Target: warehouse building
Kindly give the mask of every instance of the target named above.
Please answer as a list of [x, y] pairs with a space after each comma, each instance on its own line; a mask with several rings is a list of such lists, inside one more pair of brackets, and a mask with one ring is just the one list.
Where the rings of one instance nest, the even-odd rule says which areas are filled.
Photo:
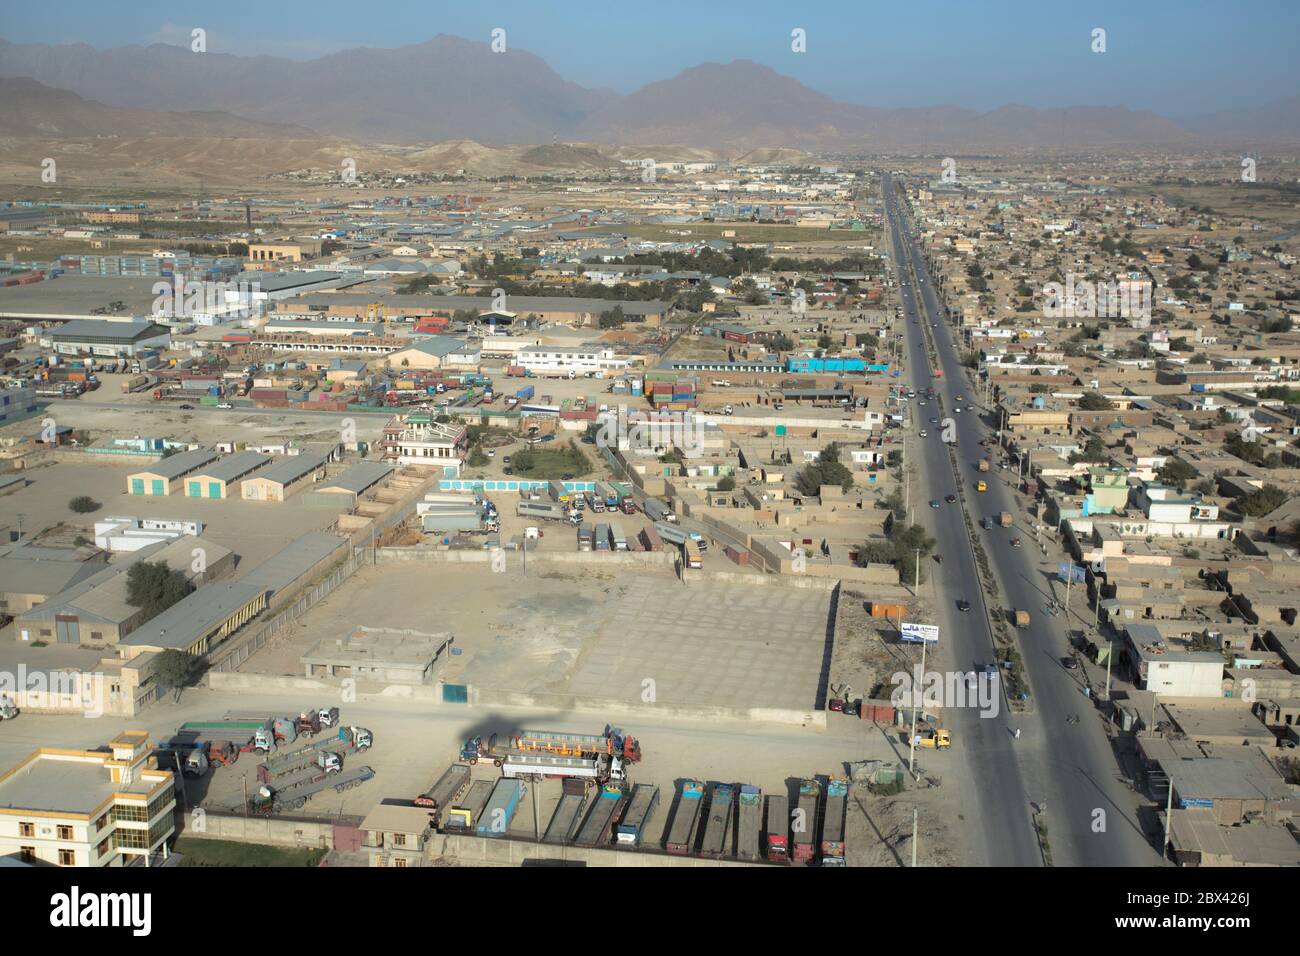
[[481, 348], [477, 345], [469, 345], [464, 340], [446, 336], [432, 336], [390, 353], [385, 360], [390, 367], [421, 369], [457, 368], [477, 368], [481, 361]]
[[107, 562], [101, 557], [88, 558], [89, 549], [48, 548], [17, 543], [0, 551], [0, 615], [17, 616], [46, 601], [107, 567]]
[[157, 768], [146, 731], [123, 731], [104, 748], [85, 752], [58, 748], [40, 748], [0, 778], [0, 857], [10, 857], [29, 864], [68, 867], [99, 867], [157, 863], [169, 856], [168, 843], [174, 832], [176, 785], [172, 772]]
[[201, 448], [181, 453], [162, 459], [147, 469], [127, 475], [128, 493], [132, 495], [165, 496], [181, 491], [184, 479], [218, 459], [216, 451]]
[[234, 571], [236, 556], [232, 551], [204, 538], [187, 535], [172, 542], [142, 549], [81, 580], [58, 594], [15, 617], [14, 632], [20, 642], [28, 643], [36, 641], [67, 644], [116, 645], [147, 620], [145, 609], [129, 602], [128, 573], [137, 561], [160, 562], [183, 575], [195, 588], [228, 576]]
[[185, 477], [185, 493], [186, 497], [217, 499], [226, 499], [239, 490], [235, 483], [245, 478], [271, 460], [270, 456], [254, 451], [242, 451], [226, 457], [216, 462], [201, 468]]
[[242, 580], [231, 583], [220, 583], [201, 588], [159, 615], [121, 641], [123, 654], [129, 658], [141, 652], [176, 649], [197, 657], [206, 653], [266, 608], [268, 595], [265, 586], [258, 581]]
[[360, 461], [334, 478], [320, 482], [317, 487], [304, 493], [304, 504], [308, 506], [325, 506], [347, 510], [353, 507], [361, 496], [384, 480], [395, 469], [392, 463], [379, 461]]
[[290, 496], [321, 477], [328, 456], [321, 454], [304, 452], [297, 455], [283, 458], [261, 470], [252, 477], [241, 482], [241, 497], [245, 500], [283, 502]]
[[63, 355], [85, 355], [109, 357], [134, 357], [149, 349], [168, 349], [171, 343], [170, 329], [148, 321], [121, 322], [91, 319], [78, 319], [45, 333], [42, 340], [47, 341], [55, 353]]

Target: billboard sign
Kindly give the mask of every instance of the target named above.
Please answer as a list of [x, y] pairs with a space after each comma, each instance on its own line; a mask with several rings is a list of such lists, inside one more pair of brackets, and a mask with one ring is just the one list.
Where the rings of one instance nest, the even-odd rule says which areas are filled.
[[939, 639], [939, 630], [938, 626], [904, 622], [901, 626], [901, 641], [911, 643], [937, 643]]

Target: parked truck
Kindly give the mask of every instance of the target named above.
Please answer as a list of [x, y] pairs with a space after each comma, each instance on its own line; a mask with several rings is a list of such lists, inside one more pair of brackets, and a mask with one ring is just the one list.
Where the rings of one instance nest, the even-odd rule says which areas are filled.
[[472, 782], [467, 792], [458, 802], [453, 805], [444, 822], [444, 828], [448, 831], [472, 832], [477, 824], [497, 781], [489, 780], [479, 780]]
[[659, 787], [651, 784], [638, 784], [634, 789], [626, 811], [616, 829], [616, 842], [621, 846], [637, 847], [643, 844], [647, 826], [657, 808], [659, 797]]
[[625, 797], [621, 784], [611, 783], [604, 784], [597, 798], [593, 803], [574, 840], [575, 845], [586, 847], [598, 847], [607, 846], [610, 842], [615, 820], [624, 803]]
[[844, 840], [846, 809], [849, 787], [847, 777], [833, 776], [827, 780], [825, 811], [820, 845], [822, 866], [842, 867], [846, 865]]
[[644, 510], [646, 515], [656, 522], [676, 522], [676, 515], [668, 508], [666, 504], [657, 498], [647, 497], [644, 503]]
[[415, 798], [414, 802], [416, 806], [428, 808], [433, 828], [439, 829], [445, 816], [453, 804], [468, 788], [470, 780], [470, 768], [467, 764], [458, 762], [450, 765], [426, 792]]
[[587, 788], [586, 780], [574, 778], [567, 778], [563, 781], [561, 799], [546, 828], [542, 842], [551, 845], [567, 845], [573, 837], [579, 817], [584, 805]]
[[236, 752], [246, 752], [271, 753], [277, 748], [273, 732], [259, 722], [219, 721], [217, 722], [188, 722], [178, 727], [177, 736], [208, 740], [214, 744], [219, 741], [228, 742]]
[[568, 520], [570, 510], [566, 505], [555, 502], [531, 501], [520, 500], [517, 504], [517, 516], [562, 521]]
[[502, 778], [496, 781], [490, 796], [479, 818], [475, 831], [479, 837], [494, 838], [504, 837], [508, 833], [512, 821], [525, 792], [525, 786], [521, 780]]
[[663, 541], [680, 546], [684, 545], [687, 540], [694, 540], [702, 552], [707, 550], [707, 543], [702, 534], [698, 532], [684, 529], [668, 523], [656, 522], [653, 526]]
[[526, 385], [516, 391], [515, 396], [516, 402], [522, 402], [530, 400], [535, 397], [535, 386], [531, 385]]
[[121, 388], [121, 392], [125, 394], [144, 390], [149, 387], [150, 381], [148, 376], [141, 374], [133, 377], [122, 383]]
[[763, 807], [762, 794], [758, 787], [746, 784], [741, 786], [738, 798], [738, 810], [736, 832], [736, 854], [739, 859], [754, 862], [761, 859], [760, 835], [762, 828]]
[[625, 779], [623, 759], [600, 754], [594, 757], [562, 756], [546, 753], [526, 753], [510, 752], [505, 755], [501, 765], [503, 777], [539, 780], [546, 778], [574, 778], [594, 781], [600, 784], [610, 781], [621, 781]]
[[614, 551], [628, 551], [628, 546], [627, 539], [620, 522], [610, 522], [609, 526], [610, 530], [611, 548]]
[[283, 781], [310, 769], [325, 773], [340, 772], [343, 768], [343, 756], [339, 753], [327, 749], [313, 748], [309, 751], [300, 751], [296, 760], [277, 764], [273, 766], [266, 761], [257, 766], [257, 778], [260, 783], [271, 784], [283, 789]]
[[600, 755], [622, 758], [625, 762], [634, 763], [640, 761], [642, 755], [638, 740], [627, 734], [620, 728], [607, 725], [602, 734], [577, 734], [566, 732], [523, 730], [512, 736], [511, 746], [522, 753], [544, 753], [562, 756], [593, 757]]
[[295, 742], [298, 734], [296, 727], [296, 720], [282, 715], [244, 714], [228, 712], [222, 719], [241, 723], [251, 721], [256, 721], [272, 731], [276, 744], [291, 744]]
[[764, 833], [765, 837], [764, 848], [766, 859], [770, 862], [788, 862], [790, 858], [789, 847], [789, 834], [791, 821], [788, 798], [783, 795], [772, 795], [767, 798], [767, 809]]
[[727, 845], [731, 832], [735, 790], [732, 785], [719, 783], [712, 787], [709, 809], [706, 819], [703, 838], [700, 849], [701, 856], [719, 858], [727, 854]]
[[815, 838], [821, 794], [821, 787], [817, 778], [803, 778], [800, 784], [798, 804], [792, 827], [794, 836], [793, 861], [798, 864], [810, 864], [813, 860], [816, 843]]
[[704, 784], [695, 780], [685, 780], [682, 784], [678, 803], [665, 846], [668, 853], [676, 855], [689, 855], [692, 850], [704, 792]]
[[267, 814], [299, 809], [320, 792], [331, 788], [340, 793], [353, 788], [375, 777], [373, 769], [367, 766], [349, 769], [333, 775], [322, 776], [310, 783], [282, 793], [272, 786], [263, 784], [250, 801], [250, 809], [258, 813]]

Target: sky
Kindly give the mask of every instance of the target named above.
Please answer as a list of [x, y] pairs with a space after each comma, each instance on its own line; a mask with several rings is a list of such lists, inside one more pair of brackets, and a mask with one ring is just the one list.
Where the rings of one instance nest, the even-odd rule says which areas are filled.
[[[841, 101], [884, 107], [951, 105], [986, 110], [1009, 104], [1043, 107], [1078, 105], [1128, 106], [1174, 116], [1251, 106], [1300, 93], [1300, 60], [1293, 52], [1300, 29], [1300, 3], [1295, 0], [963, 0], [959, 2], [840, 0], [790, 2], [714, 0], [582, 3], [559, 0], [404, 0], [360, 3], [355, 0], [228, 0], [200, 3], [193, 0], [67, 0], [46, 4], [1, 2], [8, 8], [0, 19], [0, 36], [13, 42], [85, 42], [101, 48], [160, 42], [188, 45], [192, 27], [207, 30], [208, 51], [307, 59], [355, 46], [392, 47], [418, 42], [442, 33], [489, 42], [494, 29], [504, 29], [507, 45], [539, 55], [561, 76], [584, 86], [628, 92], [701, 63], [748, 59], [767, 65]], [[794, 30], [804, 30], [805, 52], [792, 50]], [[1104, 30], [1105, 52], [1093, 52], [1096, 29]]]

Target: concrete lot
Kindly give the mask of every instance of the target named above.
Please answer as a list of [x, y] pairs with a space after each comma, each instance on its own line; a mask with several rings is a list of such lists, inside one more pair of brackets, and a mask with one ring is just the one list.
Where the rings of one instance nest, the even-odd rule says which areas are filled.
[[608, 572], [586, 565], [569, 570], [543, 565], [523, 576], [518, 556], [510, 553], [507, 573], [495, 575], [486, 564], [386, 563], [364, 569], [304, 617], [291, 636], [256, 654], [243, 669], [249, 673], [300, 675], [299, 656], [318, 639], [344, 636], [360, 625], [451, 631], [461, 652], [440, 674], [445, 680], [524, 693], [556, 693], [639, 702], [649, 687], [660, 704], [807, 710], [815, 707], [824, 683], [830, 598], [827, 591], [708, 582], [684, 586], [668, 571], [612, 569]]

